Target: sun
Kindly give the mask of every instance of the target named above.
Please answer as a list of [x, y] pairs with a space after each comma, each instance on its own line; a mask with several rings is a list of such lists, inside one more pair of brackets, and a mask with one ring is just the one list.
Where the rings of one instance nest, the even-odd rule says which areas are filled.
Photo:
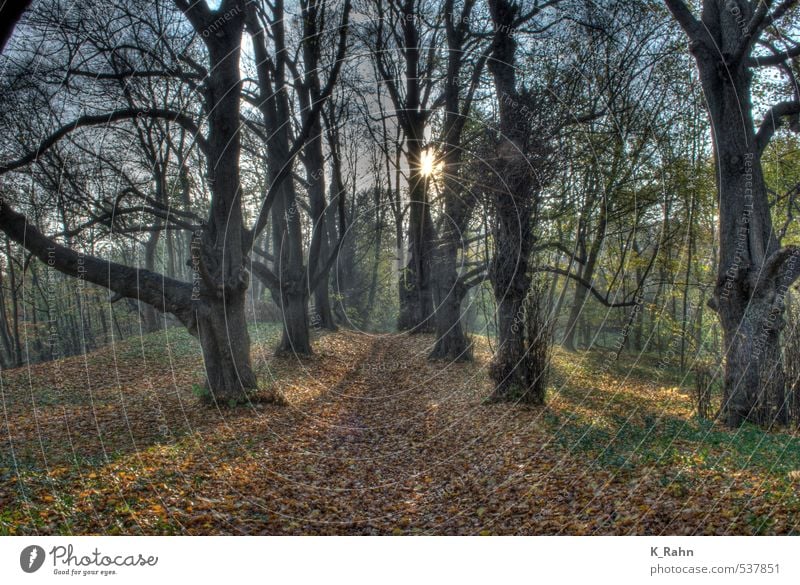
[[437, 169], [437, 162], [435, 159], [434, 153], [432, 149], [427, 149], [422, 152], [420, 163], [420, 171], [422, 175], [428, 177], [432, 176]]

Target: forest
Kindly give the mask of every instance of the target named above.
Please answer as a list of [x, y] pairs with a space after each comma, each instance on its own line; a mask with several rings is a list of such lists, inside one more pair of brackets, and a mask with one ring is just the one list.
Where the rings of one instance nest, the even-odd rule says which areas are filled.
[[799, 534], [800, 513], [800, 0], [24, 0], [0, 8], [0, 372], [0, 534], [536, 534]]

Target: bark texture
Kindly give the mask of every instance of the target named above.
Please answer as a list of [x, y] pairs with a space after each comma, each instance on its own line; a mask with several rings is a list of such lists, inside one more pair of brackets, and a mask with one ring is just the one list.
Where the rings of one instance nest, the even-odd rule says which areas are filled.
[[493, 229], [494, 250], [489, 273], [497, 306], [498, 346], [490, 371], [496, 387], [490, 400], [499, 401], [518, 401], [540, 404], [544, 401], [544, 393], [538, 391], [534, 383], [540, 373], [532, 370], [532, 364], [529, 358], [523, 304], [530, 288], [529, 259], [534, 240], [531, 222], [537, 181], [529, 161], [531, 132], [526, 95], [518, 89], [515, 68], [517, 44], [513, 36], [516, 19], [520, 12], [519, 5], [505, 0], [490, 0], [489, 5], [494, 26], [492, 55], [488, 65], [498, 94], [500, 122], [496, 164], [494, 169], [496, 186], [492, 194], [495, 215]]
[[768, 196], [761, 163], [762, 152], [784, 115], [800, 112], [800, 103], [778, 104], [770, 111], [757, 132], [753, 117], [752, 91], [753, 67], [760, 63], [750, 55], [766, 24], [790, 7], [791, 2], [772, 9], [769, 3], [704, 0], [699, 21], [682, 0], [666, 0], [667, 5], [690, 39], [690, 47], [699, 71], [711, 124], [719, 206], [719, 258], [717, 279], [710, 305], [717, 311], [722, 329], [725, 366], [723, 412], [728, 425], [734, 429], [747, 420], [766, 426], [785, 420], [786, 403], [780, 341], [787, 288], [797, 279], [800, 268], [797, 248], [782, 248], [773, 228]]

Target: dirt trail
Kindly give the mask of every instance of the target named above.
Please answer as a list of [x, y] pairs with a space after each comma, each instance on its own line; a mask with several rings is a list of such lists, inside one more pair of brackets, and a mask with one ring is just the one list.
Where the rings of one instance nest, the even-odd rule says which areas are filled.
[[[591, 500], [588, 481], [576, 485], [571, 464], [565, 469], [556, 449], [550, 449], [540, 423], [541, 411], [482, 405], [482, 400], [488, 393], [484, 355], [474, 364], [429, 363], [424, 359], [430, 339], [420, 337], [388, 336], [360, 339], [369, 347], [341, 380], [317, 400], [300, 408], [304, 423], [286, 420], [275, 426], [278, 437], [268, 441], [269, 456], [262, 460], [234, 465], [227, 488], [257, 503], [250, 511], [262, 510], [271, 521], [261, 531], [285, 533], [462, 533], [524, 531], [523, 523], [542, 522], [549, 506], [537, 501], [536, 480], [546, 478], [551, 485], [566, 484], [560, 495], [559, 512], [548, 519], [563, 526], [567, 516], [580, 516], [582, 504]], [[241, 528], [241, 515], [230, 523]]]

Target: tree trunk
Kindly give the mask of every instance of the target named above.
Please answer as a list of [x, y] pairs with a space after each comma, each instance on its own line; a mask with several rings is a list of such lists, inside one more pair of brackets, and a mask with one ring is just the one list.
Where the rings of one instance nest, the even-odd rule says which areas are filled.
[[[323, 152], [321, 110], [311, 119], [311, 128], [308, 140], [304, 146], [302, 159], [306, 170], [311, 217], [313, 223], [309, 257], [309, 279], [317, 279], [319, 273], [318, 283], [313, 292], [313, 313], [311, 317], [311, 325], [316, 329], [336, 330], [329, 294], [330, 279], [328, 275], [329, 271], [325, 266], [330, 253], [334, 247], [333, 240], [329, 238], [326, 211], [325, 157]], [[321, 56], [319, 4], [312, 3], [301, 3], [301, 13], [303, 21], [303, 40], [301, 44], [304, 68], [303, 83], [296, 83], [296, 90], [300, 106], [302, 112], [311, 112], [313, 108], [311, 103], [319, 99], [321, 87], [319, 61]]]
[[534, 382], [540, 373], [531, 370], [532, 362], [527, 359], [526, 324], [523, 320], [523, 304], [531, 283], [528, 266], [534, 238], [531, 222], [539, 180], [531, 172], [531, 162], [527, 156], [532, 138], [530, 124], [522, 110], [523, 98], [516, 86], [514, 23], [520, 7], [506, 0], [489, 0], [489, 6], [494, 26], [493, 51], [488, 65], [494, 81], [499, 103], [499, 142], [497, 148], [497, 164], [493, 170], [497, 175], [492, 195], [495, 214], [493, 230], [494, 249], [489, 272], [497, 305], [498, 345], [491, 367], [495, 387], [490, 401], [518, 401], [536, 404], [544, 403], [544, 394], [535, 390]]
[[[407, 160], [409, 167], [408, 179], [409, 207], [409, 259], [402, 271], [399, 284], [400, 310], [398, 318], [398, 330], [414, 333], [429, 333], [434, 330], [431, 267], [432, 243], [435, 237], [428, 197], [427, 179], [422, 172], [422, 159], [428, 113], [426, 109], [423, 87], [429, 80], [420, 63], [421, 53], [419, 24], [414, 2], [407, 1], [398, 5], [403, 18], [400, 25], [403, 42], [402, 52], [404, 63], [403, 75], [406, 87], [405, 94], [402, 99], [393, 93], [394, 106], [399, 112], [400, 123], [406, 142]], [[384, 66], [381, 73], [386, 77], [387, 73]]]
[[434, 281], [435, 321], [437, 341], [429, 357], [433, 359], [446, 359], [456, 361], [470, 361], [472, 357], [472, 344], [463, 330], [461, 307], [468, 290], [468, 285], [458, 273], [459, 269], [458, 262], [459, 252], [463, 247], [463, 237], [469, 217], [469, 207], [461, 195], [457, 175], [456, 163], [459, 159], [456, 150], [449, 150], [444, 158], [445, 172], [444, 190], [446, 223], [441, 229], [437, 252], [434, 256]]
[[753, 121], [752, 86], [754, 66], [764, 64], [762, 59], [752, 57], [753, 47], [762, 43], [780, 57], [775, 64], [789, 70], [790, 53], [781, 54], [761, 36], [781, 20], [794, 3], [742, 2], [724, 3], [718, 0], [703, 0], [700, 18], [696, 18], [687, 4], [679, 0], [664, 0], [667, 6], [690, 40], [689, 47], [696, 61], [711, 126], [719, 210], [719, 239], [717, 279], [709, 305], [717, 312], [723, 332], [723, 351], [725, 366], [723, 412], [729, 426], [736, 427], [746, 420], [768, 425], [785, 418], [784, 375], [779, 346], [787, 289], [800, 275], [800, 247], [782, 247], [773, 229], [770, 205], [761, 165], [761, 155], [778, 127], [800, 111], [800, 101], [779, 102], [771, 107], [757, 132]]
[[20, 309], [19, 304], [16, 271], [12, 257], [10, 239], [6, 239], [6, 251], [8, 262], [10, 281], [11, 308], [14, 348], [14, 355], [13, 362], [16, 367], [21, 366], [24, 360], [21, 341], [20, 328]]
[[[308, 188], [311, 199], [312, 218], [314, 222], [312, 241], [309, 252], [310, 257], [313, 253], [316, 257], [313, 263], [309, 257], [309, 264], [318, 271], [325, 271], [313, 292], [313, 313], [311, 317], [311, 326], [316, 329], [322, 329], [333, 331], [337, 329], [333, 315], [330, 298], [330, 285], [329, 270], [325, 270], [323, 265], [327, 262], [332, 250], [331, 242], [329, 238], [326, 211], [324, 186]], [[319, 178], [318, 182], [322, 182], [323, 178]], [[321, 144], [320, 146], [320, 160], [321, 158]]]
[[3, 282], [3, 270], [0, 266], [0, 338], [2, 341], [4, 352], [0, 361], [0, 366], [5, 369], [9, 367], [9, 364], [13, 364], [14, 360], [14, 349], [12, 345], [10, 332], [7, 319], [5, 293], [5, 286]]
[[286, 181], [281, 188], [282, 193], [276, 199], [273, 209], [273, 248], [277, 257], [276, 268], [281, 290], [273, 292], [273, 296], [283, 312], [283, 325], [282, 338], [275, 354], [312, 355], [309, 327], [308, 310], [308, 300], [309, 296], [303, 263], [302, 236], [299, 215], [297, 211], [296, 194], [290, 181]]
[[[600, 199], [600, 207], [598, 222], [589, 253], [580, 273], [581, 280], [591, 283], [593, 278], [597, 261], [605, 239], [607, 224], [607, 202], [604, 194]], [[576, 351], [575, 339], [579, 326], [579, 319], [584, 309], [589, 290], [580, 282], [575, 282], [575, 294], [568, 321], [564, 341], [564, 346], [571, 351]], [[590, 200], [596, 200], [593, 195]], [[592, 210], [587, 209], [587, 214]], [[590, 221], [587, 216], [586, 221]]]
[[727, 424], [734, 429], [746, 420], [767, 427], [788, 422], [786, 415], [785, 378], [779, 335], [783, 311], [774, 307], [773, 302], [766, 299], [751, 299], [749, 304], [742, 305], [742, 298], [729, 302], [725, 302], [719, 311], [725, 349], [724, 402]]
[[274, 3], [272, 11], [274, 19], [270, 21], [271, 35], [275, 44], [275, 61], [268, 55], [266, 42], [267, 32], [261, 25], [253, 4], [248, 5], [249, 24], [257, 66], [260, 96], [259, 108], [268, 131], [267, 148], [268, 154], [267, 167], [269, 183], [277, 187], [278, 191], [271, 209], [273, 252], [273, 282], [264, 282], [270, 287], [273, 298], [284, 312], [282, 339], [275, 354], [291, 353], [305, 355], [312, 354], [308, 324], [307, 306], [309, 293], [307, 289], [314, 275], [309, 275], [304, 264], [302, 226], [294, 181], [291, 176], [281, 181], [283, 169], [291, 167], [289, 125], [285, 122], [292, 118], [286, 82], [287, 51], [285, 40], [284, 4], [280, 0]]
[[729, 427], [736, 428], [745, 420], [768, 426], [784, 417], [784, 375], [779, 342], [783, 322], [784, 298], [796, 267], [786, 267], [790, 272], [780, 272], [774, 261], [779, 244], [773, 231], [765, 183], [752, 120], [751, 73], [742, 64], [724, 71], [717, 54], [696, 46], [695, 55], [701, 73], [713, 130], [713, 144], [716, 161], [718, 194], [720, 204], [719, 267], [712, 305], [718, 312], [722, 329], [725, 364], [723, 409]]
[[233, 405], [246, 401], [247, 392], [257, 389], [257, 380], [252, 368], [250, 354], [250, 342], [246, 317], [246, 296], [243, 291], [238, 295], [221, 299], [204, 299], [197, 304], [196, 315], [197, 334], [201, 345], [207, 381], [205, 400], [222, 405]]
[[[375, 222], [376, 228], [374, 232], [374, 245], [369, 288], [365, 307], [362, 309], [365, 328], [369, 329], [376, 298], [383, 240], [383, 228], [384, 214], [382, 210], [381, 189], [377, 187], [375, 189]], [[350, 256], [351, 262], [354, 255], [353, 251]], [[354, 241], [354, 238], [350, 238], [349, 241]], [[391, 196], [389, 191], [386, 196]]]
[[566, 327], [563, 343], [564, 347], [570, 351], [576, 351], [576, 346], [575, 339], [579, 329], [579, 320], [587, 297], [588, 289], [579, 282], [575, 281], [575, 292]]
[[[463, 97], [461, 92], [464, 66], [463, 52], [469, 32], [456, 19], [453, 0], [446, 0], [444, 7], [445, 25], [448, 54], [443, 93], [445, 109], [441, 137], [441, 160], [444, 189], [444, 222], [441, 228], [435, 257], [434, 282], [434, 293], [437, 341], [430, 357], [461, 361], [472, 360], [472, 346], [463, 329], [461, 305], [469, 290], [471, 273], [459, 276], [459, 252], [462, 259], [467, 257], [464, 238], [475, 203], [471, 193], [464, 194], [463, 175], [460, 171], [463, 151], [462, 135], [485, 59], [479, 59], [471, 73], [471, 81]], [[463, 14], [468, 20], [472, 7], [467, 5]], [[479, 267], [474, 276], [480, 275], [484, 270]]]
[[[356, 193], [353, 193], [353, 203], [348, 217], [346, 187], [343, 177], [343, 164], [341, 150], [341, 144], [336, 107], [333, 100], [327, 102], [328, 114], [324, 118], [328, 148], [330, 152], [332, 176], [330, 202], [325, 212], [325, 221], [330, 242], [337, 242], [343, 237], [335, 263], [332, 268], [334, 277], [326, 276], [325, 280], [328, 286], [333, 286], [337, 294], [334, 309], [335, 318], [346, 327], [350, 325], [345, 303], [352, 302], [354, 278], [356, 272], [355, 261], [356, 241], [352, 234], [347, 238], [347, 225], [353, 225], [355, 218]], [[361, 302], [358, 307], [365, 323], [368, 319], [368, 313], [364, 315], [364, 306]], [[378, 223], [377, 233], [379, 237], [381, 227]]]
[[398, 321], [398, 330], [414, 333], [429, 333], [434, 330], [431, 268], [432, 240], [434, 232], [427, 192], [427, 181], [420, 171], [422, 158], [422, 137], [424, 130], [421, 125], [408, 140], [408, 157], [410, 169], [409, 186], [410, 205], [409, 210], [409, 261], [402, 271], [399, 284], [400, 310]]
[[[534, 376], [527, 370], [525, 356], [525, 330], [521, 321], [524, 293], [516, 290], [508, 290], [503, 294], [503, 281], [508, 282], [507, 278], [496, 278], [495, 295], [500, 299], [497, 308], [498, 334], [498, 346], [492, 362], [490, 372], [495, 384], [495, 388], [489, 400], [494, 401], [518, 401], [542, 404], [544, 397], [530, 394], [530, 381]], [[517, 279], [516, 285], [523, 284], [522, 279]]]
[[314, 291], [314, 312], [312, 319], [311, 326], [315, 329], [324, 329], [330, 331], [335, 331], [339, 328], [336, 326], [331, 305], [329, 287], [329, 278], [322, 278], [320, 283]]
[[276, 355], [296, 355], [307, 356], [313, 353], [310, 339], [307, 306], [307, 296], [304, 290], [284, 290], [281, 295], [281, 307], [283, 315], [283, 327], [281, 341], [276, 351]]
[[462, 323], [461, 307], [468, 289], [459, 279], [455, 269], [455, 253], [448, 251], [448, 258], [436, 266], [442, 273], [437, 280], [435, 291], [436, 311], [435, 309], [436, 341], [434, 347], [429, 356], [430, 359], [445, 359], [451, 361], [472, 361], [472, 344], [465, 334]]
[[256, 378], [251, 366], [249, 352], [250, 345], [245, 312], [249, 275], [241, 197], [240, 164], [241, 139], [240, 132], [240, 112], [241, 90], [240, 57], [244, 18], [243, 4], [235, 1], [221, 4], [219, 11], [225, 10], [223, 18], [217, 18], [216, 12], [200, 17], [193, 11], [205, 12], [202, 7], [191, 7], [187, 14], [198, 32], [212, 24], [219, 29], [215, 34], [203, 35], [210, 59], [210, 75], [205, 84], [205, 105], [208, 117], [208, 132], [206, 150], [207, 174], [212, 197], [209, 220], [194, 237], [192, 244], [192, 265], [196, 271], [195, 280], [199, 290], [191, 290], [196, 332], [200, 339], [206, 365], [208, 397], [218, 403], [234, 404], [248, 401], [248, 391], [256, 388]]
[[[142, 321], [142, 331], [145, 333], [150, 333], [158, 331], [161, 325], [161, 319], [156, 309], [152, 305], [145, 303], [140, 303], [141, 307]], [[145, 268], [151, 271], [155, 271], [155, 257], [158, 243], [161, 235], [161, 231], [153, 230], [145, 244]]]

